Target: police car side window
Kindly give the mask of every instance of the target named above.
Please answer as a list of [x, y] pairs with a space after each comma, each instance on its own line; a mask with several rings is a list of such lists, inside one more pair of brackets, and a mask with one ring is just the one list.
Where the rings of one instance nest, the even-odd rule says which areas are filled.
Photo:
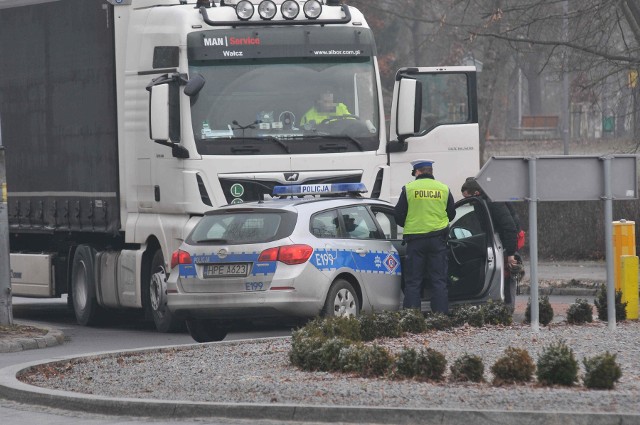
[[359, 239], [375, 239], [379, 238], [377, 228], [373, 220], [366, 207], [362, 206], [355, 207], [352, 207], [340, 209], [346, 233], [348, 238]]
[[312, 216], [310, 223], [310, 230], [313, 235], [320, 238], [337, 238], [339, 234], [339, 223], [336, 210], [330, 210], [328, 211], [321, 212]]
[[372, 208], [372, 211], [379, 225], [383, 232], [385, 239], [398, 239], [398, 227], [394, 217], [393, 212], [385, 211]]

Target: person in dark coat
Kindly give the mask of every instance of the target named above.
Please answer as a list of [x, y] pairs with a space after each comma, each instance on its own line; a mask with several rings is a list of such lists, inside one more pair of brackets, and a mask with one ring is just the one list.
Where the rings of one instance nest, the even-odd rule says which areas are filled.
[[493, 202], [489, 200], [474, 177], [468, 177], [461, 188], [462, 194], [465, 198], [474, 196], [482, 198], [486, 201], [494, 228], [499, 235], [503, 246], [505, 274], [505, 288], [504, 292], [505, 302], [513, 311], [515, 307], [516, 291], [517, 283], [513, 280], [508, 272], [510, 268], [518, 264], [515, 256], [517, 249], [517, 235], [519, 230], [509, 207], [505, 202]]

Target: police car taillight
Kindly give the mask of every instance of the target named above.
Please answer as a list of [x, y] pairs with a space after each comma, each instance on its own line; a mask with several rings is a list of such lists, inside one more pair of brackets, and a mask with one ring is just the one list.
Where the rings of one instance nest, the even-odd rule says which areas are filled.
[[296, 245], [289, 245], [271, 248], [264, 250], [260, 255], [258, 261], [279, 261], [285, 264], [290, 265], [303, 264], [308, 260], [313, 252], [313, 248], [310, 246], [302, 244], [298, 244]]
[[277, 261], [278, 257], [279, 247], [273, 247], [275, 248], [270, 248], [266, 250], [262, 251], [258, 259], [259, 262], [268, 261]]
[[186, 252], [181, 250], [176, 250], [178, 251], [173, 252], [171, 259], [171, 269], [175, 268], [178, 264], [192, 264], [192, 259], [189, 253]]

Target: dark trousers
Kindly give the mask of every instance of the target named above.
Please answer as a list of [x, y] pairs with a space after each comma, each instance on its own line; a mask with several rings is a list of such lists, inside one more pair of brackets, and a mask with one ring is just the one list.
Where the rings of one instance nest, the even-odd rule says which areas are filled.
[[504, 264], [505, 272], [503, 273], [504, 279], [504, 303], [512, 309], [516, 308], [515, 307], [517, 286], [517, 282], [513, 278], [510, 273], [508, 263], [506, 255], [504, 258]]
[[446, 236], [442, 235], [431, 237], [412, 239], [408, 240], [404, 267], [403, 272], [405, 282], [403, 308], [421, 308], [421, 292], [423, 279], [428, 281], [431, 286], [431, 311], [448, 314], [448, 294], [447, 285], [448, 263]]

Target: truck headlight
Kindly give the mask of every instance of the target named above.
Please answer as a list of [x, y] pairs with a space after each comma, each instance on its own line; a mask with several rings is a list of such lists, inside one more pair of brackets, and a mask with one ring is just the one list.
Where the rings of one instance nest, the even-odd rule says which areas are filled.
[[281, 4], [281, 12], [284, 18], [288, 20], [294, 20], [298, 15], [300, 10], [300, 6], [296, 1], [292, 0], [287, 0]]
[[322, 6], [319, 0], [309, 0], [304, 4], [303, 9], [305, 16], [309, 19], [317, 19], [321, 15], [322, 11]]
[[276, 6], [274, 2], [270, 0], [264, 0], [259, 4], [258, 8], [258, 12], [260, 17], [265, 20], [269, 20], [273, 18], [276, 14], [277, 10]]
[[244, 21], [249, 20], [253, 16], [254, 12], [254, 7], [252, 3], [248, 0], [242, 0], [237, 3], [236, 8], [236, 13], [239, 19]]

